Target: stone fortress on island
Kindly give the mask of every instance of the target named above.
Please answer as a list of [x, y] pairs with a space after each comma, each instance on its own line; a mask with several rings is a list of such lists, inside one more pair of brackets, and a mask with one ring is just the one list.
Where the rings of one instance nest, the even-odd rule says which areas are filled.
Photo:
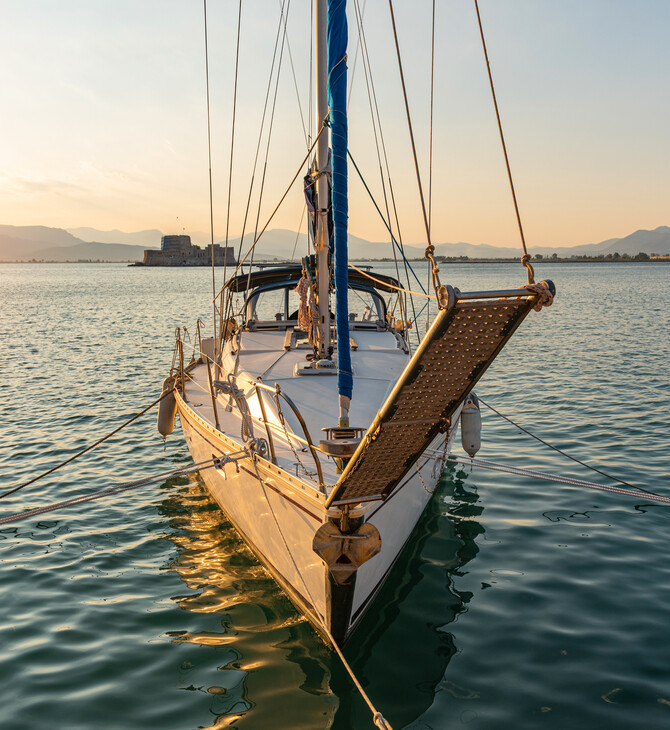
[[[164, 235], [161, 239], [161, 250], [145, 250], [143, 261], [136, 264], [143, 266], [210, 266], [212, 262], [212, 255], [211, 246], [202, 247], [192, 244], [189, 235]], [[233, 247], [223, 247], [218, 244], [213, 244], [214, 266], [232, 265], [236, 263]]]

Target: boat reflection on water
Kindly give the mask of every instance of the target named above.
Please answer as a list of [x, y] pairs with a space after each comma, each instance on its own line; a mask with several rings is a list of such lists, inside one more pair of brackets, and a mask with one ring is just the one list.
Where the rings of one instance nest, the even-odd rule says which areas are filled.
[[177, 656], [179, 688], [192, 694], [194, 726], [219, 728], [234, 724], [249, 728], [289, 727], [309, 730], [330, 725], [337, 702], [329, 687], [331, 657], [328, 649], [243, 542], [197, 476], [171, 480], [163, 485], [170, 496], [162, 501], [158, 511], [170, 522], [166, 537], [175, 544], [177, 551], [167, 570], [175, 570], [189, 591], [171, 597], [183, 611], [181, 625], [164, 632], [180, 648]]
[[[189, 591], [172, 598], [184, 612], [184, 624], [165, 633], [180, 646], [178, 657], [180, 688], [194, 693], [193, 712], [209, 715], [209, 727], [242, 726], [246, 728], [349, 728], [370, 726], [369, 712], [338, 661], [246, 547], [197, 476], [165, 483], [171, 495], [160, 504], [160, 513], [170, 521], [167, 536], [178, 550], [168, 569], [176, 571]], [[436, 494], [418, 524], [417, 529], [369, 611], [347, 645], [346, 652], [357, 676], [396, 728], [416, 720], [430, 705], [456, 647], [447, 627], [466, 607], [473, 594], [456, 590], [453, 580], [477, 553], [476, 537], [485, 530], [475, 519], [482, 511], [477, 495], [464, 489], [465, 473], [448, 464]]]
[[[414, 721], [432, 705], [435, 693], [446, 685], [461, 694], [469, 691], [444, 678], [447, 666], [457, 649], [448, 627], [460, 614], [466, 612], [473, 593], [456, 590], [453, 579], [463, 574], [462, 569], [479, 553], [476, 539], [485, 529], [476, 519], [483, 511], [478, 495], [464, 487], [468, 474], [460, 468], [448, 462], [433, 498], [426, 508], [410, 542], [406, 547], [367, 614], [347, 645], [347, 655], [357, 677], [395, 728], [402, 728]], [[339, 705], [332, 730], [365, 727], [369, 711], [341, 668], [332, 662], [331, 689], [339, 696]]]

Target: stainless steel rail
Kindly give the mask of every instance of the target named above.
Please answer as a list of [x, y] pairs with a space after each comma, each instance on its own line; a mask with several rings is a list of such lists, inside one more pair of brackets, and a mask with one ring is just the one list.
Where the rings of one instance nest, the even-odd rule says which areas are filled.
[[309, 448], [317, 470], [319, 485], [324, 488], [323, 473], [317, 450], [312, 440], [307, 426], [300, 412], [290, 397], [281, 390], [279, 384], [275, 384], [275, 388], [272, 388], [262, 383], [256, 383], [254, 387], [262, 389], [274, 394], [278, 410], [281, 412], [281, 406], [279, 402], [280, 395], [291, 409], [298, 420], [303, 431], [305, 439], [302, 439], [295, 434], [291, 434], [291, 436], [300, 442], [306, 444]]

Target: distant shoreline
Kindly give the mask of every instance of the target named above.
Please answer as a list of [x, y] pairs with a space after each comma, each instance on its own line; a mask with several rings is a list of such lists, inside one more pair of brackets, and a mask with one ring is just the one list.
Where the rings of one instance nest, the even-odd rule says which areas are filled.
[[[538, 264], [583, 264], [587, 263], [606, 264], [637, 263], [647, 264], [670, 263], [670, 256], [646, 259], [631, 257], [612, 259], [582, 257], [578, 258], [553, 258], [533, 259], [531, 262], [534, 266]], [[130, 267], [148, 269], [193, 269], [210, 268], [207, 266], [186, 265], [182, 266], [132, 266], [137, 262], [129, 261], [90, 260], [66, 261], [48, 261], [42, 260], [20, 261], [0, 261], [0, 264], [13, 264], [36, 265], [42, 264], [63, 265], [119, 264], [126, 265]], [[437, 264], [478, 264], [519, 263], [519, 258], [436, 258]], [[393, 259], [388, 258], [374, 259], [352, 258], [352, 261], [368, 263], [394, 263]], [[283, 264], [287, 262], [258, 261], [266, 265]], [[406, 259], [413, 263], [424, 262], [424, 258]], [[219, 265], [215, 268], [221, 269], [224, 265]]]
[[[77, 264], [83, 265], [96, 264], [121, 264], [129, 267], [146, 268], [153, 269], [158, 268], [162, 269], [173, 268], [191, 269], [206, 268], [210, 268], [210, 264], [186, 265], [154, 266], [149, 266], [129, 260], [122, 261], [100, 260], [54, 261], [56, 260], [41, 260], [19, 261], [16, 260], [12, 261], [0, 261], [0, 264], [25, 264], [29, 265], [44, 264], [66, 264], [70, 265]], [[217, 264], [215, 268], [223, 268], [223, 264]], [[228, 263], [228, 268], [232, 265]]]

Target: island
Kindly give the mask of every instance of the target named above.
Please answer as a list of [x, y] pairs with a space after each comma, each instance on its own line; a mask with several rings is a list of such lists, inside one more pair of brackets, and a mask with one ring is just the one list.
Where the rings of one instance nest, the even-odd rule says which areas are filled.
[[[189, 235], [163, 235], [161, 239], [161, 246], [160, 250], [149, 249], [144, 251], [144, 257], [142, 262], [136, 262], [134, 266], [212, 266], [212, 246], [202, 247], [192, 244]], [[236, 261], [233, 247], [223, 247], [219, 244], [213, 244], [213, 250], [214, 266], [235, 265]]]

